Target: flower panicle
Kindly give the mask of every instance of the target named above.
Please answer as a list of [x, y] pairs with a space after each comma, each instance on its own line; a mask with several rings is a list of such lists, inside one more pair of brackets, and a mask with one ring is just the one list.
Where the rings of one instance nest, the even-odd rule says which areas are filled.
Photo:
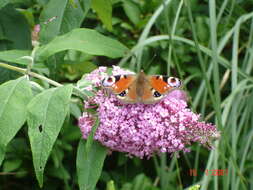
[[[98, 104], [97, 111], [100, 122], [99, 126], [95, 134], [94, 138], [102, 144], [114, 151], [124, 152], [131, 156], [136, 156], [141, 158], [145, 157], [149, 157], [158, 152], [166, 152], [171, 153], [181, 151], [189, 152], [189, 145], [193, 142], [198, 142], [204, 145], [208, 144], [211, 148], [211, 140], [219, 137], [219, 133], [214, 125], [199, 121], [200, 115], [192, 112], [187, 106], [187, 97], [185, 92], [181, 90], [175, 90], [170, 93], [163, 99], [157, 103], [149, 105], [139, 103], [135, 104], [124, 104], [119, 101], [114, 94], [105, 95], [103, 90], [99, 89], [94, 97], [85, 102], [85, 109], [90, 105]], [[87, 80], [92, 81], [92, 85], [99, 88], [101, 85], [101, 80], [108, 75], [106, 72], [106, 67], [100, 67], [84, 77]], [[79, 125], [84, 139], [86, 139], [91, 130], [93, 123], [92, 117], [85, 111], [79, 119]], [[114, 66], [112, 72], [114, 74], [127, 74], [132, 73], [119, 68], [121, 67]]]

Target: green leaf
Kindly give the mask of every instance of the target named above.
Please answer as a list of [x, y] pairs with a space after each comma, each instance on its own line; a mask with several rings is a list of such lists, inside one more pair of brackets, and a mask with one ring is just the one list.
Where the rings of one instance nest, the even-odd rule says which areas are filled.
[[63, 72], [64, 77], [70, 80], [71, 81], [81, 78], [81, 76], [85, 73], [89, 73], [96, 69], [98, 67], [93, 62], [87, 61], [80, 62], [76, 61], [75, 62], [69, 61], [65, 61], [68, 63], [65, 63], [61, 64], [61, 65]]
[[48, 0], [36, 0], [36, 4], [37, 3], [42, 6], [44, 6], [50, 1]]
[[[10, 80], [14, 80], [22, 76], [22, 74], [15, 71], [4, 68], [0, 68], [0, 84], [1, 84]], [[15, 66], [17, 65], [11, 64], [9, 65], [13, 65]]]
[[[85, 16], [79, 1], [73, 0], [67, 1], [69, 0], [50, 0], [44, 8], [40, 17], [41, 27], [40, 36], [39, 40], [42, 44], [46, 44], [55, 38], [56, 36], [64, 34], [70, 31], [75, 28], [80, 28], [82, 22]], [[56, 64], [64, 61], [65, 52], [61, 52], [54, 56], [50, 57], [47, 61], [47, 65], [50, 70], [50, 77], [53, 77], [56, 81], [58, 77], [56, 73], [61, 73], [61, 72]]]
[[130, 183], [125, 183], [120, 190], [132, 190], [132, 184]]
[[[39, 38], [41, 43], [43, 44], [47, 43], [60, 33], [61, 26], [64, 14], [64, 12], [68, 2], [68, 0], [52, 0], [47, 3], [45, 7], [41, 13], [40, 19], [41, 25], [40, 35]], [[50, 18], [52, 20], [49, 22]]]
[[107, 56], [112, 58], [116, 58], [121, 57], [128, 51], [128, 48], [127, 48], [119, 42], [103, 35], [94, 30], [90, 29], [86, 29], [82, 28], [83, 29], [75, 29], [68, 33], [64, 35], [56, 37], [56, 38], [46, 45], [43, 46], [38, 49], [36, 53], [36, 59], [40, 61], [42, 61], [55, 54], [56, 53], [66, 50], [70, 49], [80, 51], [89, 54], [94, 55]]
[[85, 14], [79, 2], [80, 1], [71, 0], [73, 1], [68, 1], [68, 3], [65, 10], [63, 19], [61, 29], [61, 34], [67, 33], [68, 32], [75, 28], [79, 28], [81, 25], [85, 16]]
[[199, 190], [200, 189], [200, 185], [198, 184], [196, 185], [194, 185], [188, 188], [188, 190]]
[[67, 0], [51, 0], [45, 7], [42, 12], [40, 17], [41, 25], [40, 37], [40, 41], [42, 44], [46, 44], [59, 34], [63, 34], [68, 32], [75, 28], [79, 28], [83, 20], [84, 16], [83, 11], [79, 2], [77, 1], [72, 2]]
[[137, 175], [134, 180], [132, 184], [133, 184], [132, 190], [157, 190], [159, 189], [154, 186], [153, 185], [150, 179], [142, 173], [138, 175]]
[[91, 0], [79, 0], [82, 8], [84, 12], [84, 14], [83, 12], [84, 16], [85, 18], [87, 14], [91, 7]]
[[[70, 106], [70, 113], [77, 119], [82, 115], [80, 107], [79, 108], [78, 104], [74, 103], [71, 103]], [[73, 131], [72, 129], [71, 131]]]
[[107, 149], [99, 144], [96, 140], [90, 145], [92, 146], [88, 146], [87, 141], [86, 144], [82, 138], [79, 143], [77, 155], [77, 159], [76, 163], [77, 165], [77, 169], [79, 188], [81, 190], [92, 190], [94, 189], [99, 178], [100, 177], [104, 161], [107, 153]]
[[16, 134], [20, 128], [21, 128], [24, 123], [26, 119], [26, 107], [32, 97], [32, 92], [30, 88], [30, 86], [26, 78], [22, 77], [18, 79], [10, 81], [5, 83], [0, 86], [0, 142], [0, 166], [4, 157], [5, 149], [7, 145]]
[[30, 154], [30, 148], [28, 144], [27, 143], [26, 137], [22, 138], [23, 137], [17, 137], [13, 139], [12, 139], [6, 148], [6, 153], [10, 155], [12, 156], [10, 157], [14, 157], [17, 158], [25, 155], [26, 154]]
[[17, 49], [31, 49], [31, 37], [30, 28], [24, 16], [13, 8], [14, 7], [10, 4], [9, 4], [1, 9], [0, 10], [0, 43], [0, 50]]
[[2, 8], [9, 3], [9, 0], [1, 0], [0, 3], [0, 10]]
[[139, 8], [137, 4], [134, 2], [130, 0], [124, 0], [122, 1], [123, 3], [123, 7], [126, 14], [130, 20], [130, 21], [136, 25], [139, 23], [140, 19], [140, 17], [141, 13]]
[[0, 144], [0, 164], [1, 166], [2, 162], [4, 159], [6, 151], [6, 146]]
[[[17, 49], [22, 49], [24, 50], [31, 49], [31, 35], [29, 26], [24, 16], [13, 8], [12, 4], [9, 4], [0, 9], [0, 51], [2, 50]], [[15, 79], [20, 75], [17, 75], [17, 72], [0, 68], [0, 83], [5, 82], [11, 79]]]
[[23, 15], [26, 19], [30, 27], [31, 26], [35, 26], [35, 19], [33, 13], [34, 15], [33, 9], [19, 9], [19, 12], [23, 14]]
[[59, 168], [60, 164], [61, 164], [64, 157], [64, 153], [62, 149], [60, 148], [58, 144], [59, 144], [60, 141], [58, 139], [55, 143], [55, 144], [51, 152], [51, 157], [54, 163], [55, 168]]
[[27, 7], [32, 5], [32, 0], [10, 0], [8, 1], [16, 6], [18, 6], [18, 5], [22, 7], [22, 6], [26, 6]]
[[72, 85], [65, 86], [56, 88], [52, 88], [41, 93], [34, 97], [31, 101], [28, 106], [28, 133], [32, 150], [33, 160], [36, 176], [41, 188], [43, 185], [43, 174], [46, 163], [51, 151], [55, 141], [60, 131], [63, 124], [69, 108], [70, 99], [72, 91]]
[[98, 16], [101, 20], [105, 26], [109, 31], [112, 31], [112, 5], [111, 0], [92, 0], [92, 9], [93, 9], [97, 12]]
[[62, 180], [69, 180], [71, 178], [69, 173], [63, 165], [61, 165], [57, 168], [52, 167], [50, 169], [49, 167], [49, 172], [48, 172], [50, 176], [52, 176], [58, 178]]
[[26, 65], [29, 63], [29, 60], [21, 58], [24, 56], [29, 56], [31, 55], [31, 51], [27, 50], [8, 50], [6, 51], [0, 51], [0, 60], [8, 62], [15, 63], [19, 64]]
[[111, 181], [107, 182], [106, 190], [116, 190], [114, 183], [114, 181], [110, 180]]
[[16, 159], [12, 160], [6, 160], [3, 165], [3, 171], [5, 172], [9, 172], [13, 171], [17, 169], [21, 166], [22, 162], [22, 160], [20, 159]]

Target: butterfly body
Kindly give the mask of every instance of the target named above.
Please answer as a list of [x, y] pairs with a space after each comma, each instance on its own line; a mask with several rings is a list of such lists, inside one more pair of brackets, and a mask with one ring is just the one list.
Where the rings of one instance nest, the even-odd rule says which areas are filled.
[[160, 75], [150, 75], [152, 76], [146, 75], [142, 70], [139, 74], [121, 75], [110, 76], [106, 78], [102, 81], [102, 86], [106, 89], [110, 90], [114, 94], [116, 95], [118, 99], [125, 103], [129, 103], [131, 104], [136, 103], [151, 104], [155, 103], [159, 101], [163, 98], [172, 90], [181, 87], [181, 81], [174, 77], [168, 77]]

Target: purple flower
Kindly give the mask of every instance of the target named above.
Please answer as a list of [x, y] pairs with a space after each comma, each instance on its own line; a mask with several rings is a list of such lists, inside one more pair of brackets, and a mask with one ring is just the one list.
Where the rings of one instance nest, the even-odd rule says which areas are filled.
[[[91, 105], [98, 104], [97, 111], [100, 122], [99, 126], [95, 134], [94, 138], [102, 144], [114, 151], [126, 152], [129, 156], [133, 155], [141, 158], [145, 157], [149, 157], [158, 152], [166, 152], [170, 153], [182, 150], [186, 152], [189, 151], [188, 146], [193, 142], [199, 142], [202, 144], [211, 144], [211, 140], [219, 137], [219, 133], [214, 125], [199, 121], [200, 115], [194, 113], [187, 107], [185, 91], [179, 90], [174, 90], [158, 103], [149, 105], [143, 104], [123, 104], [112, 94], [106, 95], [102, 89], [99, 89], [94, 97], [85, 102], [85, 108], [89, 108]], [[83, 115], [79, 119], [79, 126], [83, 135], [83, 138], [87, 138], [94, 122], [91, 115], [84, 111]], [[95, 87], [99, 87], [102, 79], [107, 76], [105, 67], [100, 67], [100, 68], [85, 76], [85, 79], [91, 81]], [[133, 73], [114, 66], [112, 73], [115, 74], [126, 74]]]

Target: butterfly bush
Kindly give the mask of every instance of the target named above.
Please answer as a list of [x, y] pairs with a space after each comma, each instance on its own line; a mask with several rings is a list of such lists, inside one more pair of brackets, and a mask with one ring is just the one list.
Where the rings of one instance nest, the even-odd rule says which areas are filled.
[[[141, 158], [145, 157], [149, 157], [156, 153], [163, 152], [173, 153], [173, 152], [182, 151], [186, 152], [190, 151], [189, 146], [192, 142], [198, 142], [205, 145], [211, 145], [211, 140], [219, 137], [219, 133], [214, 125], [200, 121], [200, 115], [194, 113], [187, 107], [186, 96], [185, 92], [181, 90], [174, 90], [158, 103], [146, 105], [141, 103], [133, 104], [124, 104], [119, 101], [114, 94], [108, 94], [101, 87], [101, 82], [104, 77], [108, 76], [106, 67], [100, 67], [91, 73], [85, 76], [84, 79], [91, 82], [91, 85], [86, 87], [86, 90], [94, 91], [94, 86], [98, 89], [95, 93], [95, 96], [84, 102], [84, 108], [87, 110], [95, 105], [96, 105], [98, 116], [100, 122], [95, 134], [94, 139], [96, 140], [113, 151], [125, 152], [130, 156], [136, 156]], [[93, 115], [85, 111], [79, 119], [79, 126], [81, 130], [83, 138], [86, 139], [91, 131], [93, 125], [95, 121]], [[127, 71], [115, 66], [112, 71], [112, 75], [127, 74], [131, 74], [132, 72]]]

